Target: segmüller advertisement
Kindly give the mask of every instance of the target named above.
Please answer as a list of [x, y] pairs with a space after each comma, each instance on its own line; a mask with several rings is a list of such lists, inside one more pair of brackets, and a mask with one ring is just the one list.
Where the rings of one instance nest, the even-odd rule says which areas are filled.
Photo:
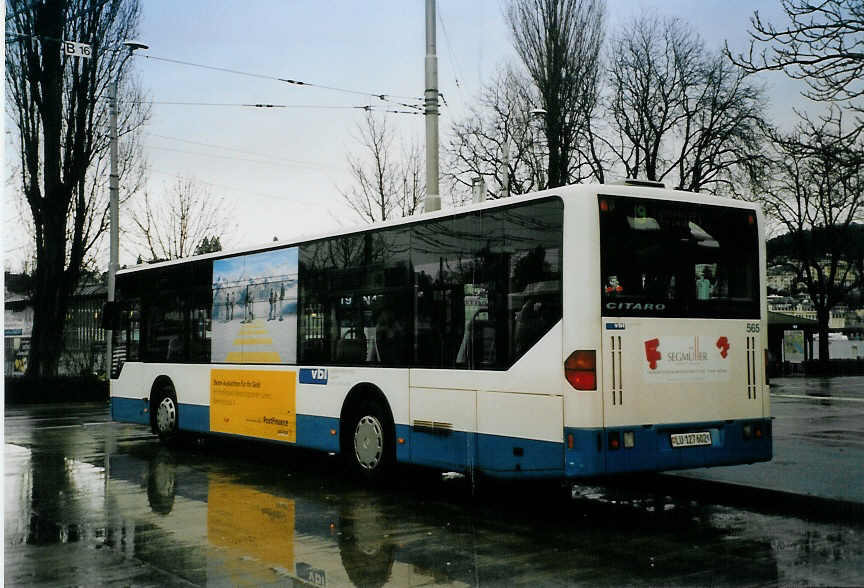
[[726, 336], [659, 336], [644, 341], [645, 353], [642, 372], [645, 381], [656, 383], [714, 382], [727, 381], [730, 376], [731, 357], [734, 351]]

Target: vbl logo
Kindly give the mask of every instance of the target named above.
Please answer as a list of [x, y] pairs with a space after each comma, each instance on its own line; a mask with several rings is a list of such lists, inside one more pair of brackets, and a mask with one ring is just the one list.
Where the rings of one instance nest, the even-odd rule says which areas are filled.
[[328, 381], [328, 370], [324, 368], [304, 368], [300, 370], [299, 381], [302, 384], [319, 384], [326, 385]]

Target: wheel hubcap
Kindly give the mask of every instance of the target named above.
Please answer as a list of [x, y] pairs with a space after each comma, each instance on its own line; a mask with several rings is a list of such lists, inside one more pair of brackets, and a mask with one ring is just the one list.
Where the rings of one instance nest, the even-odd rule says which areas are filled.
[[177, 417], [175, 404], [171, 398], [167, 397], [160, 402], [157, 411], [156, 419], [157, 423], [157, 428], [160, 433], [168, 433], [173, 431], [176, 425]]
[[380, 463], [383, 452], [383, 430], [381, 424], [376, 417], [366, 415], [360, 419], [355, 430], [354, 441], [354, 448], [357, 461], [360, 466], [367, 470], [372, 470]]

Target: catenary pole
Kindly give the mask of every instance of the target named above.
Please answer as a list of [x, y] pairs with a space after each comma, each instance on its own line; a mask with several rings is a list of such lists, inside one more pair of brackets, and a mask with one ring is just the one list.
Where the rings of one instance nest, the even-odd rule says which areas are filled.
[[436, 0], [426, 0], [426, 45], [425, 68], [425, 111], [426, 133], [426, 185], [425, 212], [440, 210], [439, 178], [439, 151], [438, 118], [439, 114], [436, 39]]
[[[116, 273], [119, 266], [119, 180], [118, 161], [119, 157], [118, 136], [118, 93], [119, 77], [126, 60], [138, 49], [147, 49], [148, 45], [135, 41], [124, 41], [124, 46], [128, 49], [128, 53], [118, 67], [117, 72], [110, 85], [109, 102], [110, 114], [109, 118], [110, 158], [109, 193], [110, 223], [110, 231], [109, 260], [107, 286], [107, 294], [108, 308], [112, 310], [109, 319], [113, 319], [116, 314], [113, 304], [115, 297]], [[106, 374], [110, 380], [113, 364], [112, 339], [113, 331], [109, 327], [105, 330], [106, 344]]]
[[[115, 290], [116, 274], [119, 261], [119, 184], [118, 161], [118, 133], [117, 129], [118, 111], [117, 95], [118, 91], [118, 80], [115, 76], [111, 83], [109, 99], [110, 109], [110, 120], [109, 125], [110, 147], [109, 203], [110, 209], [110, 245], [107, 292], [108, 307], [114, 315], [113, 303], [115, 299]], [[106, 344], [106, 374], [110, 380], [113, 363], [112, 344], [113, 332], [110, 328], [105, 330]]]

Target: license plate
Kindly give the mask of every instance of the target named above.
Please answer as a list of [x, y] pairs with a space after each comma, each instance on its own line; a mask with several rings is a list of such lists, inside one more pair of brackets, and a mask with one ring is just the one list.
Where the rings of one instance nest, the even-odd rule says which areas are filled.
[[711, 433], [707, 431], [705, 432], [684, 433], [678, 434], [671, 434], [671, 444], [673, 448], [699, 446], [712, 445]]

